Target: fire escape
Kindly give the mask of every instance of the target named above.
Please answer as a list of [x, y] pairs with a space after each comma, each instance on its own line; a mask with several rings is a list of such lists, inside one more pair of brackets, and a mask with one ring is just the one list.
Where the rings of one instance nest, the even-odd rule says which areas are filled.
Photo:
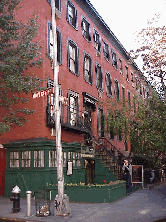
[[[92, 128], [92, 114], [96, 109], [96, 102], [98, 101], [87, 93], [83, 93], [84, 99], [84, 111], [82, 112], [78, 109], [77, 102], [77, 94], [70, 94], [72, 95], [69, 102], [69, 105], [61, 104], [61, 125], [63, 129], [79, 133], [80, 134], [84, 134], [84, 145], [89, 146], [89, 150], [94, 150], [96, 155], [105, 166], [117, 176], [117, 179], [122, 179], [122, 164], [124, 156], [107, 138], [103, 137], [103, 132], [98, 139], [94, 134]], [[49, 95], [48, 98], [48, 103], [46, 107], [46, 118], [47, 126], [54, 128], [55, 126], [55, 118], [53, 100], [53, 96]]]

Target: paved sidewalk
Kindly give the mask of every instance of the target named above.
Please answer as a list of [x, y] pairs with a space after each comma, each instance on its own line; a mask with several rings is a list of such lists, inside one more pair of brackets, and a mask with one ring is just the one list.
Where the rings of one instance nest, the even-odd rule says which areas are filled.
[[162, 218], [166, 218], [166, 184], [163, 184], [151, 189], [141, 189], [113, 203], [100, 203], [96, 204], [82, 203], [70, 203], [71, 215], [64, 218], [62, 217], [57, 217], [53, 216], [53, 200], [51, 203], [51, 216], [45, 217], [35, 217], [35, 202], [36, 201], [32, 200], [32, 216], [28, 217], [26, 215], [26, 199], [21, 199], [21, 212], [13, 214], [12, 211], [12, 203], [9, 198], [0, 197], [0, 218], [7, 218], [18, 219], [14, 221], [25, 221], [23, 220], [29, 221], [64, 222], [139, 222], [148, 222], [156, 220]]

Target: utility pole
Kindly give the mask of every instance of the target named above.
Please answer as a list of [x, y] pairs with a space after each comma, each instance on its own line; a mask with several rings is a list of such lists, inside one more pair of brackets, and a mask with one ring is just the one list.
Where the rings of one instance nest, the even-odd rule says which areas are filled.
[[63, 155], [62, 151], [61, 134], [61, 125], [60, 118], [61, 114], [60, 105], [59, 90], [58, 77], [59, 67], [57, 61], [57, 40], [56, 29], [55, 0], [51, 0], [52, 16], [52, 23], [53, 43], [53, 61], [54, 79], [54, 83], [55, 103], [55, 120], [56, 140], [56, 153], [57, 159], [56, 157], [57, 163], [57, 179], [58, 189], [58, 193], [55, 198], [54, 216], [66, 216], [70, 214], [71, 213], [69, 204], [69, 200], [68, 196], [64, 193], [64, 184], [63, 165]]

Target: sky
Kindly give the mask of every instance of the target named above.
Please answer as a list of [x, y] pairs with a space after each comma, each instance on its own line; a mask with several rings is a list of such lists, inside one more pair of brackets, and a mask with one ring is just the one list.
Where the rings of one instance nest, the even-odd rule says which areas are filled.
[[134, 0], [101, 0], [103, 1], [97, 0], [90, 0], [90, 1], [99, 14], [103, 19], [108, 26], [127, 51], [129, 51], [136, 48], [136, 41], [135, 43], [136, 35], [136, 31], [140, 31], [142, 28], [146, 28], [147, 26], [147, 20], [150, 19], [154, 18], [155, 13], [156, 14], [160, 14], [160, 22], [158, 23], [160, 26], [164, 26], [166, 22], [166, 0], [138, 0], [140, 1]]

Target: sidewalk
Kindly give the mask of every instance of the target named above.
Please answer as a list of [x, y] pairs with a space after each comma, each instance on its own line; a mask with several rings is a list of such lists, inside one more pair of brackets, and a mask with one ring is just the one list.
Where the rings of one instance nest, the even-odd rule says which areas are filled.
[[57, 217], [53, 216], [53, 210], [54, 204], [52, 200], [51, 205], [51, 216], [45, 217], [35, 217], [35, 202], [36, 201], [32, 200], [32, 216], [28, 217], [26, 215], [26, 199], [21, 199], [20, 205], [22, 210], [18, 213], [12, 214], [12, 203], [9, 198], [0, 197], [0, 218], [18, 219], [14, 221], [31, 221], [62, 222], [122, 222], [148, 222], [161, 219], [159, 218], [166, 218], [166, 183], [164, 183], [150, 189], [141, 189], [113, 203], [100, 203], [96, 204], [82, 203], [70, 203], [71, 213], [68, 217], [62, 218], [64, 217]]

